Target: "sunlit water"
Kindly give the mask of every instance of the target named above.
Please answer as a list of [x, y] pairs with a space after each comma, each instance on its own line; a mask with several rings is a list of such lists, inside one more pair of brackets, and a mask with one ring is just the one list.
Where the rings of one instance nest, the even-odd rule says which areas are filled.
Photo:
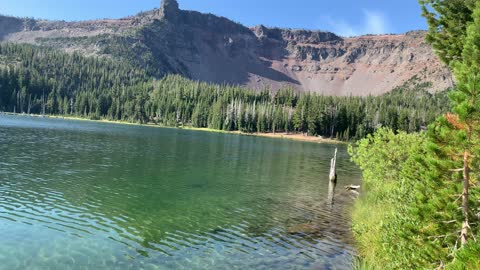
[[343, 190], [343, 185], [360, 183], [359, 170], [349, 162], [345, 146], [340, 146], [338, 175], [339, 181], [332, 207], [328, 197], [328, 168], [335, 145], [306, 143], [272, 139], [181, 130], [0, 115], [0, 269], [301, 269], [350, 269], [354, 252], [349, 231], [348, 209], [354, 198]]

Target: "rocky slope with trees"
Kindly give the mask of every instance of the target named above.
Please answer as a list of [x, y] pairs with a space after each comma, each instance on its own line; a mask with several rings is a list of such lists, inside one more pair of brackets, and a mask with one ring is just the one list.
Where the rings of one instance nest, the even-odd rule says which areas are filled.
[[325, 96], [312, 93], [299, 93], [290, 88], [283, 88], [274, 93], [267, 90], [256, 91], [242, 87], [202, 83], [177, 76], [168, 75], [160, 80], [154, 79], [128, 62], [99, 57], [86, 57], [76, 53], [71, 54], [59, 52], [53, 49], [29, 45], [11, 45], [0, 45], [0, 111], [33, 114], [46, 114], [156, 124], [168, 126], [187, 126], [220, 130], [269, 133], [281, 132], [306, 134], [346, 140], [363, 138], [381, 126], [412, 132], [419, 131], [449, 107], [445, 92], [434, 94], [426, 92], [431, 84], [420, 83], [418, 78], [414, 78], [390, 93], [376, 97], [337, 97]]
[[419, 31], [398, 35], [361, 36], [344, 38], [328, 32], [318, 31], [269, 28], [262, 25], [250, 28], [218, 16], [180, 9], [177, 0], [163, 0], [161, 8], [120, 19], [110, 19], [76, 22], [51, 21], [0, 16], [0, 40], [4, 43], [27, 43], [60, 49], [68, 53], [77, 52], [88, 57], [92, 55], [125, 60], [137, 68], [147, 70], [149, 75], [159, 78], [169, 74], [178, 74], [191, 79], [206, 82], [235, 84], [261, 90], [266, 87], [275, 90], [288, 85], [300, 91], [311, 91], [327, 95], [343, 96], [350, 95], [360, 96], [384, 94], [401, 85], [415, 76], [423, 83], [430, 82], [429, 92], [433, 92], [447, 89], [453, 85], [452, 74], [438, 59], [429, 45], [424, 41], [426, 33]]

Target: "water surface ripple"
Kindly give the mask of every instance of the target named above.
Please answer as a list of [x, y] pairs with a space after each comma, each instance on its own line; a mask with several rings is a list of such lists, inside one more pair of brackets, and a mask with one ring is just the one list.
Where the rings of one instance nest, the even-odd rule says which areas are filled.
[[352, 201], [352, 196], [341, 189], [343, 185], [360, 183], [359, 171], [349, 161], [344, 146], [340, 146], [338, 173], [340, 177], [333, 204], [328, 199], [328, 165], [335, 146], [252, 137], [167, 129], [0, 115], [0, 240], [0, 269], [350, 269], [354, 251], [349, 230], [347, 210]]

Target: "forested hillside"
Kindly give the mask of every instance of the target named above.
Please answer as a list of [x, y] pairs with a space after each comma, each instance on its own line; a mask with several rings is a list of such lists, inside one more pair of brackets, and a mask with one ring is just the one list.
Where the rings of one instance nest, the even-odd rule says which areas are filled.
[[444, 93], [433, 95], [422, 89], [428, 85], [418, 84], [414, 78], [402, 87], [388, 94], [377, 97], [329, 97], [307, 93], [298, 94], [291, 89], [280, 89], [274, 93], [268, 89], [260, 92], [239, 87], [195, 82], [176, 76], [168, 76], [160, 80], [154, 80], [141, 70], [119, 61], [95, 57], [84, 57], [78, 54], [66, 54], [51, 49], [26, 45], [0, 45], [0, 110], [8, 112], [63, 115], [71, 115], [96, 119], [119, 120], [142, 123], [154, 123], [170, 126], [186, 125], [196, 127], [206, 127], [222, 130], [240, 130], [246, 132], [299, 132], [347, 140], [354, 138], [361, 138], [383, 125], [396, 130], [417, 131], [447, 109], [447, 99]]
[[153, 123], [170, 126], [181, 126], [206, 127], [227, 131], [240, 130], [246, 132], [299, 132], [347, 140], [354, 138], [361, 138], [383, 125], [395, 130], [418, 131], [447, 109], [448, 103], [445, 93], [433, 95], [424, 90], [429, 85], [419, 84], [414, 77], [403, 86], [386, 95], [375, 97], [329, 97], [307, 93], [297, 93], [292, 89], [283, 89], [273, 92], [269, 89], [260, 92], [239, 87], [195, 82], [176, 76], [168, 76], [160, 80], [154, 80], [143, 71], [126, 63], [106, 58], [92, 57], [85, 57], [78, 54], [68, 54], [46, 48], [29, 45], [0, 45], [0, 110], [8, 112], [80, 116], [95, 119], [119, 120], [142, 123]]

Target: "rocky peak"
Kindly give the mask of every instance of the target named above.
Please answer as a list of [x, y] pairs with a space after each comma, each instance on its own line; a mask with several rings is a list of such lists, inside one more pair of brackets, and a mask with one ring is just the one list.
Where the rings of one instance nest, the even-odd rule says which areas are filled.
[[256, 26], [255, 26], [253, 30], [256, 36], [260, 38], [266, 36], [268, 31], [268, 28], [263, 25], [258, 25]]
[[160, 9], [160, 16], [165, 19], [173, 21], [176, 20], [177, 16], [178, 15], [180, 11], [178, 2], [175, 0], [162, 0], [162, 1]]

